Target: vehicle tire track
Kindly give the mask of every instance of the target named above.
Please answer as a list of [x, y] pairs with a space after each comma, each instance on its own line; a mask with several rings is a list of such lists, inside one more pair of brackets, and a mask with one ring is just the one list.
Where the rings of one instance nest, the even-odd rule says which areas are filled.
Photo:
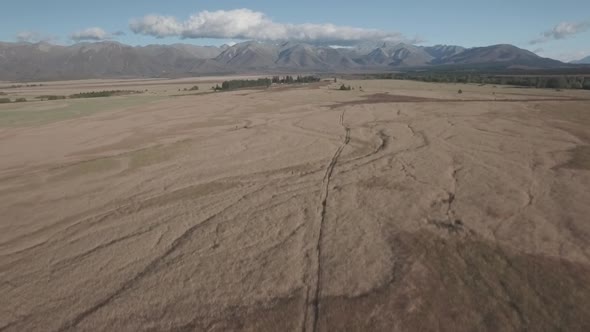
[[314, 269], [309, 272], [309, 278], [306, 296], [306, 305], [304, 317], [303, 331], [317, 331], [319, 314], [321, 289], [321, 282], [322, 266], [321, 262], [322, 252], [323, 228], [326, 214], [330, 183], [334, 169], [343, 150], [349, 143], [351, 139], [351, 129], [344, 124], [345, 109], [341, 114], [339, 119], [339, 123], [345, 130], [345, 136], [341, 144], [336, 151], [326, 169], [322, 182], [320, 198], [321, 205], [320, 206], [319, 220], [316, 224], [315, 239], [315, 254], [310, 265]]
[[78, 313], [54, 331], [59, 332], [73, 330], [84, 320], [102, 308], [108, 305], [113, 301], [131, 289], [141, 280], [155, 272], [164, 265], [166, 265], [166, 259], [172, 255], [179, 247], [189, 241], [191, 236], [197, 231], [228, 211], [241, 203], [245, 200], [263, 190], [263, 186], [244, 195], [218, 212], [213, 214], [200, 222], [193, 225], [187, 229], [172, 242], [169, 248], [146, 265], [143, 269], [126, 281], [119, 287], [111, 293], [88, 308]]

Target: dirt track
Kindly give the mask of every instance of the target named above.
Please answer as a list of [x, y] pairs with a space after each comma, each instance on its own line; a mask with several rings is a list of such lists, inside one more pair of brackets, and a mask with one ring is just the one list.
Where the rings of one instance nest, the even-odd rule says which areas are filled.
[[547, 92], [545, 96], [527, 96], [523, 89], [494, 90], [465, 85], [459, 101], [457, 87], [406, 82], [362, 81], [364, 91], [341, 92], [330, 87], [208, 94], [167, 99], [41, 125], [0, 128], [0, 331], [168, 330], [222, 331], [229, 330], [280, 331], [377, 330], [392, 331], [554, 330], [583, 331], [590, 329], [590, 166], [587, 152], [590, 141], [590, 102], [584, 92]]

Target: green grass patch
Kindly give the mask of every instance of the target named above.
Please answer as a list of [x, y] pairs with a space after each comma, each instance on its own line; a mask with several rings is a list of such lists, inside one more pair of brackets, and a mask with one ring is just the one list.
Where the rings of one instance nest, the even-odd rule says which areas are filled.
[[130, 96], [126, 97], [103, 99], [87, 99], [65, 100], [49, 103], [12, 103], [10, 109], [0, 109], [0, 127], [19, 127], [41, 125], [91, 115], [99, 112], [124, 108], [140, 105], [163, 99], [163, 97], [153, 96]]

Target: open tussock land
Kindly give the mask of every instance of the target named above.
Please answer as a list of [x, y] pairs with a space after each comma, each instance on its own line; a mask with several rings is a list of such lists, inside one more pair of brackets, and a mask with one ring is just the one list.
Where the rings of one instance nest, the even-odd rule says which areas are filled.
[[[261, 331], [407, 331], [590, 330], [590, 322], [590, 104], [588, 91], [531, 90], [379, 80], [201, 94], [179, 98], [170, 96], [181, 87], [195, 84], [180, 80], [161, 85], [156, 93], [87, 100], [43, 101], [0, 107], [0, 331], [215, 331], [238, 330]], [[133, 90], [144, 90], [159, 80], [117, 83]], [[76, 82], [76, 89], [58, 88], [68, 95], [98, 82]], [[354, 91], [336, 91], [341, 83], [355, 87]]]

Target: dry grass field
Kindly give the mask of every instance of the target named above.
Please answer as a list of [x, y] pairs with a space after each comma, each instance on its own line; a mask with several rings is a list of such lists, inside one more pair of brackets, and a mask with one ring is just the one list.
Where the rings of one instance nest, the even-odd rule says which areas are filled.
[[[355, 91], [337, 91], [338, 83], [210, 93], [210, 88], [222, 78], [202, 79], [56, 82], [37, 87], [6, 90], [12, 97], [122, 89], [145, 91], [137, 95], [75, 100], [41, 101], [0, 105], [0, 331], [439, 331], [590, 331], [590, 91], [559, 91], [471, 85], [433, 84], [391, 80], [347, 81]], [[198, 94], [177, 91], [198, 84]]]

